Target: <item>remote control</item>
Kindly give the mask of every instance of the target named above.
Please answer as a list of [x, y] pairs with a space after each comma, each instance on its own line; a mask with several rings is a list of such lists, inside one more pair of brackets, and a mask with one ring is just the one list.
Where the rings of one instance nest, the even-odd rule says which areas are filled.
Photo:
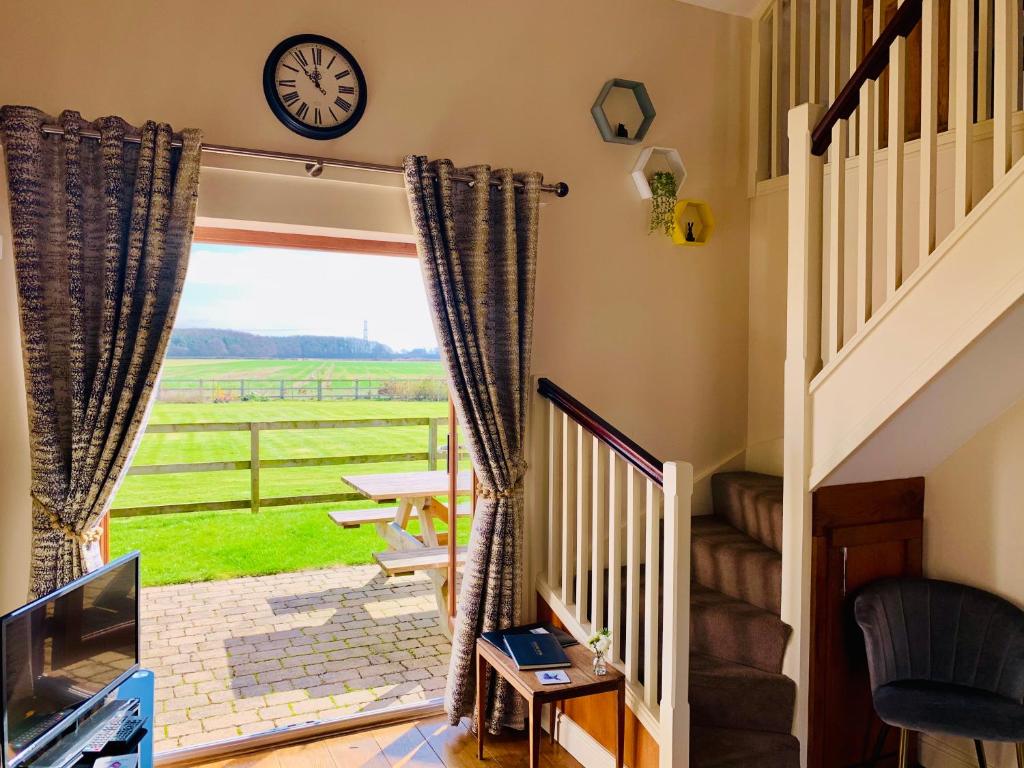
[[100, 731], [96, 733], [83, 750], [83, 755], [98, 755], [108, 751], [113, 752], [123, 751], [129, 749], [141, 738], [140, 731], [144, 736], [146, 718], [140, 717], [125, 717], [121, 719], [115, 719], [105, 725]]

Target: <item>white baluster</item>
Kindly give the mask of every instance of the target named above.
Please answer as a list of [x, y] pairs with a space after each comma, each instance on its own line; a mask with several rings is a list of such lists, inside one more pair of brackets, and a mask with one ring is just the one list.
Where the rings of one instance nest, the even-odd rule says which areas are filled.
[[990, 90], [990, 43], [991, 0], [978, 0], [977, 36], [978, 40], [976, 59], [976, 122], [985, 121], [989, 116]]
[[801, 0], [786, 0], [783, 4], [784, 12], [788, 11], [789, 21], [789, 62], [788, 73], [789, 77], [788, 90], [787, 108], [793, 108], [800, 100], [799, 81], [800, 69], [799, 24], [800, 18], [799, 5]]
[[1012, 147], [1012, 115], [1015, 110], [1017, 101], [1019, 70], [1018, 35], [1019, 0], [995, 0], [994, 78], [993, 143], [993, 184], [997, 184], [1013, 164]]
[[659, 634], [659, 598], [661, 570], [660, 554], [662, 491], [652, 480], [647, 480], [645, 498], [645, 524], [646, 538], [644, 608], [645, 621], [644, 652], [644, 696], [646, 704], [652, 708], [657, 705], [658, 693], [658, 679], [660, 663]]
[[547, 509], [548, 531], [548, 560], [547, 577], [549, 586], [554, 589], [561, 577], [562, 538], [561, 534], [562, 484], [562, 430], [563, 420], [562, 415], [555, 404], [548, 401], [548, 488]]
[[588, 610], [588, 590], [590, 583], [588, 576], [590, 567], [591, 525], [591, 453], [592, 437], [580, 427], [577, 431], [577, 468], [576, 479], [577, 489], [576, 498], [577, 532], [576, 553], [576, 619], [581, 626], [586, 626]]
[[622, 528], [626, 503], [626, 474], [627, 468], [625, 462], [608, 449], [609, 471], [608, 476], [609, 527], [608, 541], [609, 563], [608, 622], [612, 640], [611, 659], [620, 660], [620, 643], [623, 637], [622, 614], [623, 594], [622, 590], [623, 536]]
[[563, 440], [562, 487], [562, 569], [561, 592], [563, 605], [572, 605], [574, 600], [575, 562], [576, 486], [576, 464], [577, 434], [579, 426], [564, 414], [562, 436]]
[[782, 0], [774, 0], [771, 23], [772, 27], [772, 32], [771, 117], [770, 123], [771, 151], [771, 177], [775, 178], [781, 175], [781, 146], [780, 123], [781, 69], [780, 64], [782, 45]]
[[626, 575], [627, 579], [626, 604], [626, 646], [625, 673], [628, 682], [637, 682], [639, 669], [639, 634], [641, 607], [640, 572], [643, 554], [643, 543], [642, 530], [644, 506], [644, 479], [636, 469], [628, 466], [626, 495], [627, 533]]
[[955, 75], [956, 99], [953, 123], [955, 134], [954, 165], [954, 225], [960, 224], [972, 208], [973, 136], [973, 104], [972, 91], [975, 59], [972, 55], [974, 39], [974, 3], [967, 0], [955, 0], [952, 4], [953, 9], [951, 25], [957, 53]]
[[[845, 263], [846, 161], [848, 153], [847, 139], [849, 127], [848, 122], [840, 120], [832, 127], [832, 141], [830, 149], [830, 202], [828, 216], [829, 235], [827, 303], [828, 311], [825, 327], [826, 349], [823, 356], [825, 360], [832, 360], [843, 345], [843, 331], [845, 312]], [[841, 7], [839, 0], [831, 0], [829, 24], [829, 103], [834, 103], [842, 86], [841, 47], [842, 26], [840, 17]]]
[[811, 102], [818, 102], [820, 95], [820, 85], [819, 61], [821, 52], [820, 45], [820, 27], [821, 0], [809, 0], [808, 15], [808, 34], [807, 38], [808, 44], [808, 92], [807, 100]]
[[919, 195], [919, 264], [924, 264], [935, 248], [936, 206], [936, 172], [938, 81], [938, 43], [939, 37], [938, 0], [923, 0], [921, 29], [922, 41], [921, 80], [922, 84]]
[[[891, 297], [903, 282], [903, 234], [904, 168], [906, 53], [906, 39], [899, 35], [890, 47], [888, 111], [887, 190], [886, 247], [886, 272], [885, 276], [886, 296]], [[902, 5], [903, 0], [899, 0], [898, 5]], [[876, 8], [881, 4], [876, 1]]]
[[592, 440], [592, 492], [593, 527], [591, 577], [591, 613], [590, 618], [593, 631], [599, 631], [606, 626], [604, 613], [605, 593], [605, 575], [607, 551], [608, 465], [608, 451], [595, 436]]
[[[849, 7], [849, 76], [851, 77], [858, 66], [862, 57], [863, 37], [863, 0], [851, 0]], [[849, 118], [849, 147], [851, 156], [859, 152], [859, 132], [858, 127], [862, 119], [862, 111], [856, 108]], [[860, 104], [865, 105], [863, 89], [860, 95]]]
[[873, 202], [875, 159], [875, 82], [869, 80], [861, 86], [860, 106], [859, 167], [857, 246], [856, 321], [858, 331], [870, 319], [872, 312], [873, 254], [874, 219]]

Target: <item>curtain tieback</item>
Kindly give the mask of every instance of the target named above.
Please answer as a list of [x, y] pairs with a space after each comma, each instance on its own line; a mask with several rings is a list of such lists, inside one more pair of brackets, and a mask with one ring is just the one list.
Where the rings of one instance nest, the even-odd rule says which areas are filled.
[[498, 499], [511, 497], [522, 487], [528, 466], [527, 462], [521, 461], [515, 465], [509, 487], [500, 491], [488, 487], [482, 486], [478, 488], [477, 494], [480, 498], [487, 499]]
[[45, 512], [49, 519], [50, 528], [82, 546], [86, 546], [98, 540], [102, 537], [102, 526], [98, 525], [83, 533], [79, 533], [62, 521], [56, 513], [45, 504], [36, 496], [32, 494], [33, 501]]

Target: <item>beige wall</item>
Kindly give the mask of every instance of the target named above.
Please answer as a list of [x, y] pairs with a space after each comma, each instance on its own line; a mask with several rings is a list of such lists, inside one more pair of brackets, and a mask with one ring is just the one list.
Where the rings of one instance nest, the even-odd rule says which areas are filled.
[[783, 475], [783, 396], [786, 341], [787, 242], [788, 190], [786, 178], [763, 186], [762, 192], [750, 200], [748, 371], [749, 370], [747, 442], [747, 469]]
[[[152, 118], [204, 129], [207, 141], [395, 163], [407, 152], [544, 170], [550, 180], [567, 180], [573, 194], [544, 207], [537, 300], [536, 374], [550, 376], [665, 459], [688, 459], [700, 471], [742, 450], [746, 441], [748, 216], [745, 185], [748, 21], [668, 0], [570, 0], [509, 3], [399, 0], [384, 2], [261, 2], [181, 0], [177, 2], [38, 3], [22, 0], [6, 4], [0, 34], [0, 103], [28, 103], [52, 112], [74, 107], [88, 117], [116, 113], [135, 123]], [[684, 194], [709, 200], [719, 226], [706, 248], [680, 248], [646, 232], [647, 203], [639, 200], [628, 173], [640, 148], [603, 143], [588, 112], [603, 81], [616, 75], [645, 81], [659, 113], [646, 143], [678, 147], [690, 173]], [[214, 218], [242, 219], [272, 216], [302, 226], [408, 233], [409, 225], [402, 191], [392, 178], [375, 177], [372, 184], [290, 178], [228, 170], [204, 172], [200, 214]], [[326, 144], [305, 140], [287, 131], [269, 114], [259, 79], [265, 55], [286, 35], [307, 31], [326, 33], [351, 49], [366, 71], [370, 103], [364, 120], [351, 135]], [[0, 458], [5, 480], [0, 489], [0, 609], [13, 605], [25, 593], [27, 495], [26, 448], [10, 254], [0, 262]]]
[[[983, 429], [926, 477], [924, 563], [926, 576], [967, 583], [996, 593], [1024, 607], [1024, 568], [1021, 556], [1021, 543], [1024, 539], [1024, 514], [1021, 509], [1024, 493], [1024, 401], [1021, 401]], [[963, 765], [971, 752], [969, 742], [928, 740], [924, 755], [932, 759], [926, 763], [930, 768]], [[1014, 764], [1012, 750], [989, 745], [990, 765], [1009, 766]], [[965, 760], [955, 761], [957, 751], [965, 756]]]

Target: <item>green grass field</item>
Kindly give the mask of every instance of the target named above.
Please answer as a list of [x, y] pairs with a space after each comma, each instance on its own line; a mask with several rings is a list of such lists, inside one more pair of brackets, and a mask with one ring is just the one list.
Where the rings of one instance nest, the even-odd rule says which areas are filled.
[[436, 361], [290, 360], [266, 359], [202, 359], [168, 358], [164, 364], [163, 379], [208, 379], [215, 378], [236, 379], [248, 377], [254, 378], [289, 379], [403, 378], [442, 377], [446, 375], [440, 362]]
[[[113, 519], [110, 544], [113, 556], [136, 548], [143, 552], [143, 581], [146, 586], [276, 573], [342, 564], [372, 563], [372, 553], [384, 547], [372, 528], [340, 529], [327, 519], [327, 510], [373, 506], [368, 502], [352, 502], [268, 508], [255, 515], [248, 511], [204, 512]], [[307, 402], [271, 401], [207, 404], [157, 403], [152, 412], [150, 424], [410, 417], [447, 417], [447, 403], [431, 402], [365, 401]], [[268, 459], [427, 451], [428, 427], [410, 427], [272, 431], [261, 434], [261, 457]], [[126, 477], [114, 502], [113, 508], [249, 498], [249, 471], [245, 470]], [[249, 459], [249, 432], [214, 432], [210, 433], [154, 434], [144, 435], [133, 466]], [[341, 474], [426, 470], [426, 462], [270, 469], [261, 470], [261, 494], [263, 498], [344, 491]], [[467, 524], [458, 537], [464, 542], [469, 534]], [[268, 361], [230, 361], [234, 364]]]

